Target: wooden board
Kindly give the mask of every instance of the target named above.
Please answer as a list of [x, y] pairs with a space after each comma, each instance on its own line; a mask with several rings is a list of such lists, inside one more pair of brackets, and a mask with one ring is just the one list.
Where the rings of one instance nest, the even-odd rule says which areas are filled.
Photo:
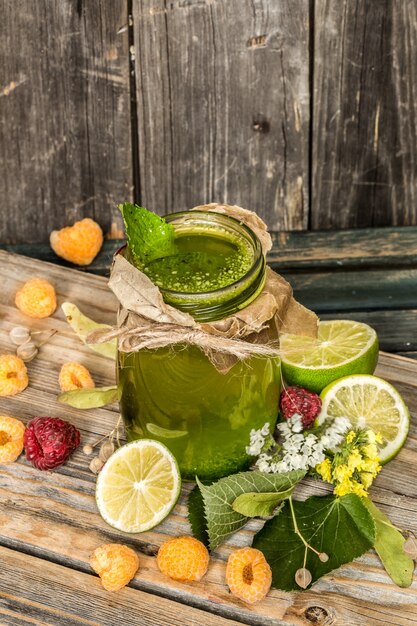
[[139, 159], [142, 203], [160, 214], [212, 201], [235, 203], [255, 209], [267, 222], [271, 229], [303, 229], [308, 225], [308, 156], [310, 111], [309, 60], [309, 3], [302, 0], [283, 0], [277, 3], [266, 0], [173, 0], [133, 0], [133, 14], [137, 99]]
[[0, 160], [3, 166], [0, 181], [1, 206], [0, 241], [15, 242], [47, 241], [50, 231], [87, 216], [96, 218], [106, 232], [120, 232], [121, 220], [115, 203], [132, 198], [132, 170], [129, 81], [129, 56], [127, 3], [123, 0], [95, 3], [83, 1], [57, 2], [17, 0], [4, 5], [0, 27], [0, 49], [2, 56], [2, 72], [0, 90]]
[[417, 6], [414, 0], [385, 0], [358, 2], [347, 0], [314, 0], [314, 29], [312, 151], [312, 182], [311, 215], [313, 228], [342, 228], [372, 226], [415, 224], [417, 219], [417, 157], [416, 144], [417, 100], [414, 92], [417, 81]]
[[[17, 624], [19, 612], [34, 621], [41, 619], [52, 624], [56, 610], [69, 613], [68, 624], [76, 623], [76, 616], [107, 626], [131, 616], [135, 607], [139, 623], [161, 626], [192, 623], [223, 624], [203, 612], [248, 624], [266, 626], [328, 624], [413, 626], [415, 621], [416, 578], [412, 588], [403, 590], [392, 585], [373, 552], [329, 574], [304, 593], [289, 593], [273, 590], [263, 602], [254, 607], [248, 607], [230, 595], [224, 581], [225, 561], [233, 548], [249, 544], [262, 522], [253, 521], [213, 553], [208, 573], [201, 583], [185, 584], [167, 580], [157, 569], [155, 555], [160, 544], [169, 536], [190, 533], [186, 510], [187, 495], [192, 485], [187, 483], [172, 514], [156, 529], [136, 536], [124, 535], [106, 525], [97, 513], [94, 496], [95, 477], [88, 470], [89, 458], [78, 450], [66, 465], [52, 472], [39, 472], [24, 460], [0, 468], [0, 545], [8, 549], [0, 553], [4, 565], [0, 570], [0, 615], [5, 624]], [[25, 421], [36, 415], [56, 415], [67, 419], [81, 429], [83, 443], [92, 442], [112, 428], [118, 417], [117, 405], [83, 412], [56, 403], [58, 373], [62, 362], [76, 359], [88, 366], [98, 384], [111, 384], [114, 380], [114, 363], [99, 356], [80, 344], [58, 311], [51, 319], [28, 322], [32, 329], [57, 329], [58, 333], [40, 351], [38, 358], [28, 364], [30, 387], [14, 398], [0, 398], [0, 412], [17, 416]], [[13, 307], [13, 296], [20, 283], [34, 274], [44, 276], [55, 284], [60, 302], [70, 299], [98, 321], [111, 322], [116, 310], [115, 299], [107, 288], [105, 279], [0, 251], [0, 269], [3, 288], [0, 310], [0, 353], [13, 350], [7, 332], [14, 326], [29, 321]], [[392, 382], [401, 392], [409, 405], [413, 418], [407, 444], [396, 459], [385, 468], [372, 489], [373, 498], [398, 526], [417, 533], [417, 468], [415, 461], [417, 446], [417, 362], [382, 353], [377, 373]], [[129, 587], [120, 595], [103, 593], [88, 564], [90, 554], [100, 543], [119, 540], [132, 546], [140, 554], [141, 568]], [[307, 480], [299, 489], [300, 498], [312, 493], [326, 493], [326, 485]], [[47, 595], [48, 584], [62, 595], [62, 604]], [[77, 609], [70, 606], [71, 590], [81, 603]], [[31, 577], [35, 580], [33, 592], [25, 582]], [[146, 594], [155, 594], [154, 613], [148, 600], [153, 601]], [[9, 578], [13, 569], [15, 578], [13, 586]], [[159, 596], [171, 601], [164, 605]], [[97, 607], [96, 619], [91, 607]]]

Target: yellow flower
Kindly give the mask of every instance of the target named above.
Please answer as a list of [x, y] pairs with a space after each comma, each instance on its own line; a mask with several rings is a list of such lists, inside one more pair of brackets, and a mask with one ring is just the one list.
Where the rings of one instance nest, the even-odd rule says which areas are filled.
[[373, 476], [370, 474], [366, 472], [360, 474], [360, 479], [365, 488], [368, 489], [372, 484], [373, 480]]
[[356, 449], [352, 450], [352, 451], [349, 456], [347, 465], [352, 472], [356, 469], [361, 465], [363, 460], [361, 455], [359, 451]]
[[334, 493], [335, 495], [340, 497], [348, 494], [351, 493], [352, 489], [352, 482], [348, 479], [338, 484], [334, 489]]
[[359, 482], [355, 481], [353, 481], [351, 485], [351, 493], [355, 493], [357, 495], [361, 497], [367, 496], [367, 492], [363, 484]]
[[364, 459], [360, 467], [360, 471], [368, 473], [374, 478], [378, 473], [381, 469], [381, 465], [379, 464], [378, 460], [370, 459]]
[[355, 432], [350, 430], [346, 437], [346, 443], [348, 444], [352, 443], [355, 437]]
[[372, 444], [377, 443], [382, 444], [383, 441], [380, 433], [376, 433], [372, 430], [367, 430], [366, 433], [368, 440], [369, 443]]
[[373, 443], [371, 443], [364, 446], [362, 446], [362, 451], [363, 455], [373, 460], [379, 460], [378, 451], [377, 446]]
[[331, 464], [330, 460], [327, 458], [320, 463], [315, 467], [316, 470], [324, 480], [331, 483], [332, 481]]
[[366, 496], [367, 492], [363, 484], [356, 481], [346, 480], [336, 486], [334, 490], [334, 494], [340, 497], [348, 494], [353, 493], [361, 497]]
[[341, 483], [347, 480], [352, 476], [353, 470], [349, 468], [346, 464], [336, 466], [333, 470], [333, 476], [337, 481]]

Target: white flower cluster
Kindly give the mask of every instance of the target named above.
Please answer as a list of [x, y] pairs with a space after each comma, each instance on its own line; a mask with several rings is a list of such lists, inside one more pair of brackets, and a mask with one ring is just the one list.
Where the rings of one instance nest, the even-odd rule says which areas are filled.
[[266, 473], [280, 473], [295, 470], [309, 470], [325, 459], [325, 450], [335, 451], [342, 441], [345, 433], [349, 428], [350, 424], [348, 419], [343, 417], [336, 418], [330, 426], [319, 436], [313, 433], [303, 433], [302, 416], [296, 414], [286, 421], [277, 425], [280, 435], [279, 448], [271, 452], [271, 436], [269, 432], [269, 425], [265, 424], [260, 430], [252, 430], [250, 434], [250, 445], [245, 449], [249, 455], [258, 457], [256, 464], [257, 469]]
[[247, 454], [254, 456], [258, 456], [260, 455], [265, 444], [267, 438], [270, 433], [270, 427], [269, 423], [265, 423], [265, 425], [259, 430], [252, 429], [250, 433], [250, 445], [246, 449]]

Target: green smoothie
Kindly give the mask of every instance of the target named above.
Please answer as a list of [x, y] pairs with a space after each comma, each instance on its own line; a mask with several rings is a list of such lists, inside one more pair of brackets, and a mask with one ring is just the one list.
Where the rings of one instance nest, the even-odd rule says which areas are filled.
[[[251, 429], [259, 429], [267, 422], [274, 426], [277, 418], [280, 387], [280, 359], [255, 356], [235, 363], [225, 372], [220, 372], [198, 346], [175, 344], [160, 349], [118, 354], [118, 375], [121, 411], [129, 440], [144, 438], [157, 439], [166, 445], [176, 456], [183, 478], [194, 479], [197, 474], [202, 480], [215, 479], [247, 468], [251, 460], [246, 453]], [[159, 287], [165, 301], [179, 309], [189, 312], [196, 320], [206, 322], [221, 319], [247, 306], [262, 290], [265, 277], [265, 260], [259, 242], [248, 228], [226, 216], [195, 212], [167, 216], [167, 222], [175, 225], [175, 234], [159, 255], [151, 251], [140, 269]], [[133, 262], [128, 249], [127, 258]]]
[[249, 271], [253, 262], [253, 252], [247, 243], [224, 233], [209, 229], [201, 228], [197, 230], [181, 231], [175, 236], [173, 254], [153, 261], [146, 265], [143, 270], [154, 283], [165, 289], [184, 293], [209, 292], [223, 288], [237, 281]]

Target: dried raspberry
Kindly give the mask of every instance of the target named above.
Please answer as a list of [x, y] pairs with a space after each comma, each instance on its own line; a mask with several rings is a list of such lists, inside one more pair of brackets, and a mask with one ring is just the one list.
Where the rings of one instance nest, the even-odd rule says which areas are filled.
[[9, 416], [0, 416], [0, 464], [4, 464], [14, 462], [20, 455], [23, 449], [23, 439], [25, 430], [25, 426], [21, 421]]
[[70, 391], [82, 388], [94, 388], [95, 384], [87, 368], [81, 364], [76, 362], [68, 362], [63, 365], [60, 371], [59, 378], [59, 383], [60, 387], [63, 392]]
[[76, 222], [71, 226], [63, 228], [58, 231], [53, 231], [50, 236], [50, 244], [55, 253], [59, 256], [68, 261], [78, 265], [87, 265], [91, 263], [100, 250], [103, 243], [103, 233], [100, 227], [95, 221], [90, 218], [86, 218]]
[[26, 366], [21, 358], [13, 354], [0, 355], [0, 396], [7, 396], [14, 395], [24, 390], [28, 384], [28, 378]]
[[272, 579], [271, 569], [262, 552], [253, 548], [247, 547], [234, 551], [229, 557], [226, 570], [226, 581], [230, 589], [231, 593], [247, 603], [252, 604], [258, 602], [264, 598], [270, 590]]
[[119, 590], [129, 583], [136, 573], [139, 567], [139, 558], [135, 552], [129, 547], [121, 544], [106, 544], [99, 547], [94, 551], [90, 558], [90, 564], [96, 573], [100, 576], [103, 587], [109, 591], [115, 591]]
[[45, 279], [41, 278], [33, 278], [26, 282], [17, 292], [15, 298], [16, 307], [23, 313], [28, 316], [34, 318], [44, 318], [53, 314], [57, 306], [55, 289], [51, 283]]
[[282, 417], [288, 419], [297, 414], [302, 416], [302, 424], [305, 429], [310, 427], [320, 412], [322, 404], [320, 397], [315, 393], [300, 387], [293, 386], [286, 389], [281, 393], [280, 402], [280, 409]]
[[67, 422], [58, 418], [50, 417], [38, 417], [31, 420], [27, 426], [24, 437], [24, 444], [27, 460], [32, 462], [34, 466], [41, 470], [53, 469], [65, 463], [71, 454], [78, 446], [80, 442], [80, 433], [74, 426]]
[[182, 581], [199, 581], [207, 571], [209, 562], [209, 554], [207, 549], [202, 542], [190, 536], [184, 536], [169, 540], [162, 544], [158, 552], [157, 559], [157, 563], [161, 572], [172, 579]]

